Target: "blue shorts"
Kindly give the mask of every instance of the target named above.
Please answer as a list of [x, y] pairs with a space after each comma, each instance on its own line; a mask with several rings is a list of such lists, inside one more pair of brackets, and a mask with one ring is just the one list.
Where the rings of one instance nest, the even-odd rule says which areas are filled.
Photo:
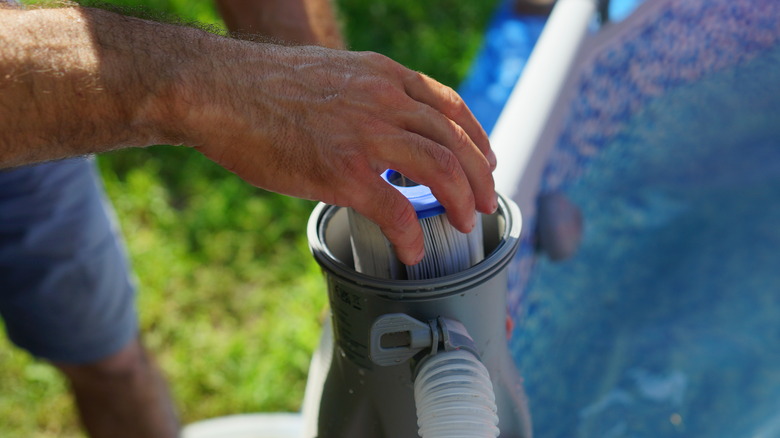
[[0, 170], [0, 311], [9, 339], [35, 356], [56, 362], [77, 364], [93, 362], [117, 352], [137, 336], [137, 324], [134, 288], [129, 275], [129, 266], [110, 206], [106, 201], [93, 159], [79, 158], [4, 171]]

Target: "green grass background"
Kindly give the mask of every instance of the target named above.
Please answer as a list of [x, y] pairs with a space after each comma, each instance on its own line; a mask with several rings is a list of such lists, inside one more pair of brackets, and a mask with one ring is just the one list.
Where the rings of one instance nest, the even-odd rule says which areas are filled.
[[[307, 248], [305, 225], [314, 203], [272, 194], [250, 186], [194, 151], [183, 147], [158, 146], [106, 154], [98, 158], [105, 185], [116, 209], [125, 236], [139, 287], [138, 304], [144, 340], [167, 375], [184, 423], [222, 415], [249, 412], [298, 410], [302, 399], [310, 356], [317, 342], [322, 321], [326, 316], [326, 296], [323, 279]], [[461, 81], [482, 41], [484, 28], [498, 0], [338, 0], [338, 6], [350, 49], [377, 51], [454, 87]], [[74, 437], [81, 436], [64, 380], [50, 367], [13, 347], [2, 337], [0, 348], [0, 437]], [[196, 21], [223, 26], [210, 0], [111, 0], [114, 4], [139, 6]]]

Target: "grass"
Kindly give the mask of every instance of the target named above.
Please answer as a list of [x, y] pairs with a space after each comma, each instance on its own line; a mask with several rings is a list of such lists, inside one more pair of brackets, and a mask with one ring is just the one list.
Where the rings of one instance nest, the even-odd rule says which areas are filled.
[[[101, 156], [99, 162], [106, 188], [115, 206], [139, 284], [138, 304], [144, 340], [167, 374], [184, 422], [243, 412], [299, 410], [310, 356], [318, 340], [321, 322], [327, 315], [324, 281], [306, 246], [305, 225], [314, 204], [255, 189], [188, 148], [160, 146], [122, 151]], [[463, 78], [481, 42], [484, 27], [497, 1], [429, 0], [341, 0], [337, 1], [351, 49], [378, 51], [454, 87]], [[64, 382], [52, 368], [0, 339], [0, 437], [82, 437]], [[221, 26], [213, 4], [203, 0], [112, 0], [119, 5], [136, 5], [193, 20]]]

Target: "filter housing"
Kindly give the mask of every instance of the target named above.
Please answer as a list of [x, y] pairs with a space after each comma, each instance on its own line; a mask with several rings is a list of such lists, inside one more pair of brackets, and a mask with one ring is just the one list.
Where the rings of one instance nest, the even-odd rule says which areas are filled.
[[335, 438], [366, 437], [383, 438], [416, 436], [417, 432], [413, 387], [415, 364], [425, 354], [394, 366], [379, 366], [372, 361], [370, 350], [371, 326], [376, 319], [385, 314], [402, 313], [423, 321], [444, 317], [459, 321], [466, 327], [475, 344], [477, 352], [488, 370], [496, 393], [501, 438], [530, 437], [530, 422], [524, 393], [519, 376], [507, 348], [506, 316], [507, 266], [518, 248], [521, 226], [520, 212], [513, 202], [499, 195], [499, 207], [497, 213], [483, 216], [485, 260], [459, 273], [429, 280], [387, 280], [358, 273], [354, 268], [346, 209], [322, 204], [315, 209], [309, 222], [308, 235], [314, 257], [323, 268], [327, 284], [332, 315], [332, 339], [327, 327], [320, 349], [313, 358], [304, 406], [305, 438]]

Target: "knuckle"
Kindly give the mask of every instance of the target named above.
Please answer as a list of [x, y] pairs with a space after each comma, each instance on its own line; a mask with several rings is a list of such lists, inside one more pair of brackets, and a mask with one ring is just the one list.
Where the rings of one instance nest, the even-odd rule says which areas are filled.
[[407, 81], [419, 83], [424, 83], [426, 79], [426, 75], [420, 72], [412, 70], [408, 70], [405, 78]]
[[391, 216], [390, 216], [394, 224], [401, 230], [407, 229], [409, 225], [414, 223], [417, 219], [416, 213], [414, 209], [406, 203], [402, 203], [395, 197], [395, 201], [388, 204], [393, 210]]
[[408, 78], [409, 75], [413, 75], [420, 78], [423, 74], [411, 70], [387, 56], [374, 52], [363, 52], [369, 63], [384, 73], [397, 78], [400, 79]]
[[445, 93], [445, 98], [446, 106], [451, 116], [456, 117], [460, 116], [468, 111], [467, 107], [465, 103], [459, 95], [459, 94], [452, 89], [448, 87]]
[[437, 164], [439, 172], [442, 176], [448, 180], [452, 180], [459, 179], [461, 172], [461, 167], [456, 155], [446, 148], [438, 147], [429, 149], [429, 153]]
[[467, 149], [472, 142], [467, 132], [461, 127], [459, 125], [453, 124], [454, 134], [454, 144], [452, 145], [452, 149], [459, 150]]
[[364, 165], [365, 159], [359, 154], [353, 153], [345, 155], [342, 159], [342, 167], [347, 175], [353, 175], [358, 174], [362, 169]]
[[384, 79], [378, 79], [371, 84], [371, 91], [375, 93], [380, 103], [397, 103], [402, 97], [399, 88], [388, 80]]
[[362, 140], [361, 149], [368, 152], [376, 152], [377, 142], [378, 137], [387, 131], [387, 122], [381, 117], [366, 117], [362, 120], [358, 129], [364, 133], [362, 135], [358, 134], [358, 137]]
[[400, 85], [393, 82], [390, 78], [379, 75], [373, 75], [364, 78], [360, 81], [356, 88], [374, 104], [373, 108], [398, 108], [403, 106], [407, 98]]
[[370, 60], [375, 61], [380, 61], [387, 57], [377, 52], [371, 51], [362, 51], [364, 52], [360, 52], [360, 54]]
[[[372, 193], [370, 196], [361, 196], [352, 206], [378, 225], [386, 236], [395, 243], [400, 243], [404, 245], [409, 245], [407, 231], [412, 229], [417, 219], [416, 212], [406, 200], [394, 189], [387, 187]], [[407, 236], [405, 239], [401, 237]]]
[[393, 67], [396, 63], [386, 56], [376, 52], [370, 51], [361, 52], [361, 54], [368, 62], [377, 66], [381, 68]]
[[371, 202], [375, 202], [377, 216], [383, 222], [382, 227], [385, 232], [392, 235], [398, 235], [408, 228], [410, 224], [417, 220], [415, 211], [404, 197], [394, 189], [388, 186], [371, 198]]

